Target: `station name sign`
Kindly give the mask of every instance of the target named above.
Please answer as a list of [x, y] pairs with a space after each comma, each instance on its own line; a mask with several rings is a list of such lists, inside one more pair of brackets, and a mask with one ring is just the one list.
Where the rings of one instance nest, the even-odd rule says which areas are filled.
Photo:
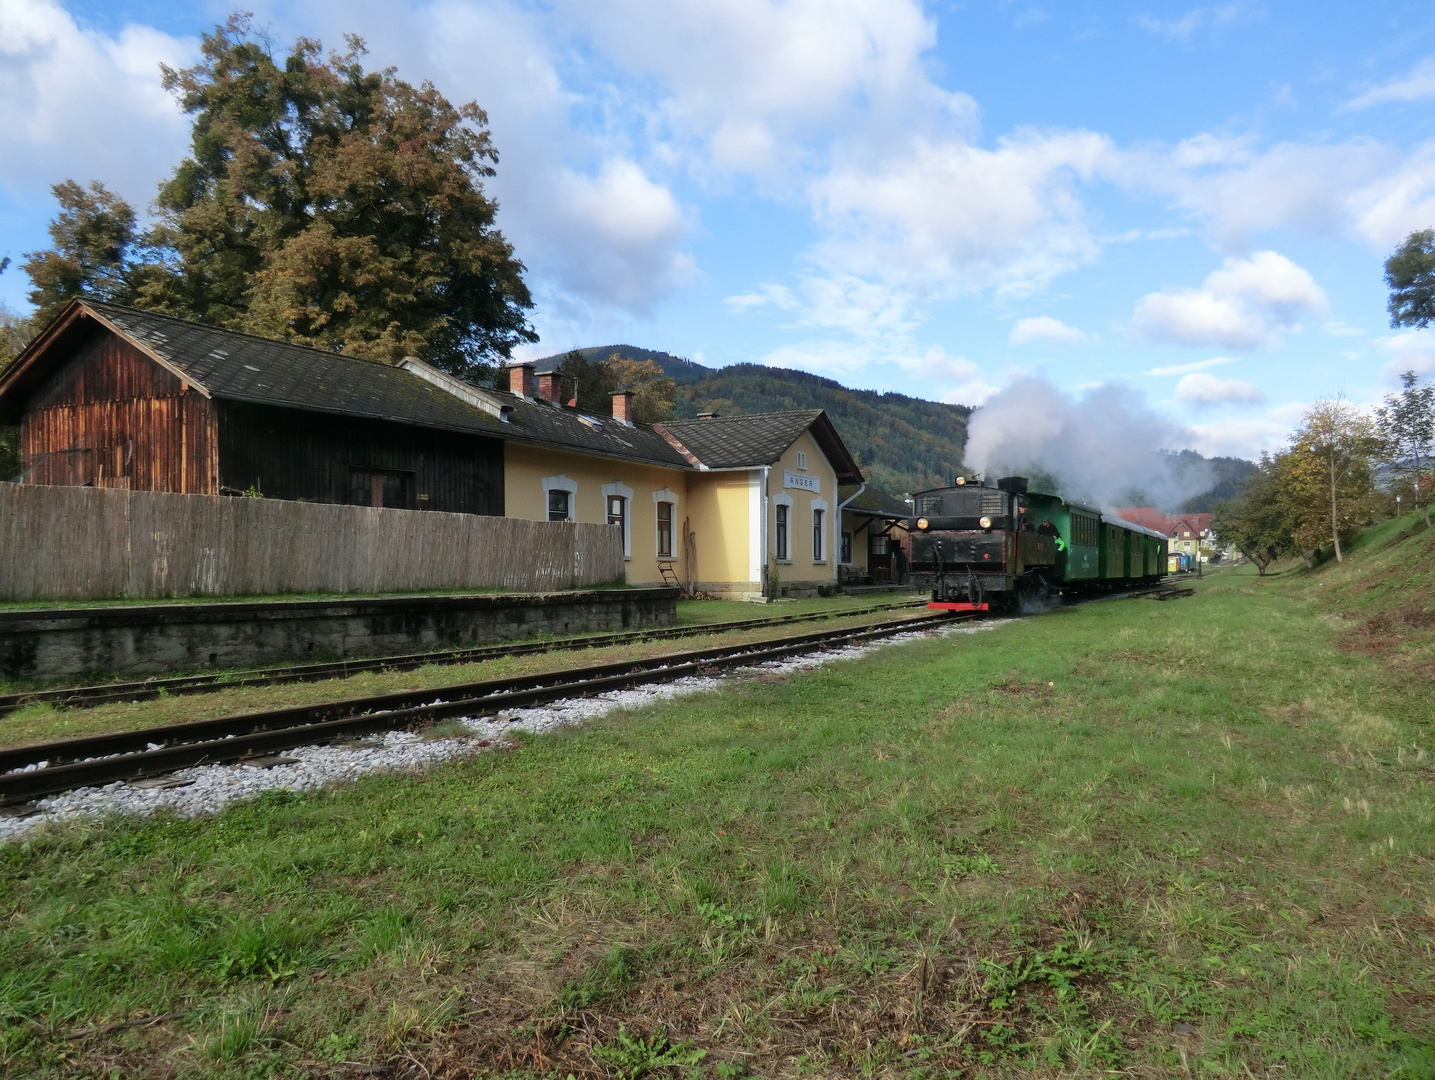
[[784, 487], [816, 492], [820, 492], [820, 481], [819, 477], [784, 471]]

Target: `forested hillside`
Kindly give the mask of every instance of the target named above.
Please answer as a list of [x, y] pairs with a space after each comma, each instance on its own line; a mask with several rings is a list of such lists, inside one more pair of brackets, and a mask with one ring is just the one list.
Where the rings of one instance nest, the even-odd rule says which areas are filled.
[[[662, 352], [625, 345], [615, 345], [579, 350], [591, 360], [604, 360], [615, 354], [635, 360], [652, 360], [677, 383], [676, 416], [689, 419], [704, 410], [728, 415], [819, 408], [825, 410], [861, 464], [869, 481], [891, 494], [900, 495], [949, 482], [961, 466], [969, 407], [931, 402], [901, 394], [848, 389], [835, 381], [799, 371], [746, 363], [714, 369]], [[554, 356], [538, 363], [556, 366], [562, 356]]]

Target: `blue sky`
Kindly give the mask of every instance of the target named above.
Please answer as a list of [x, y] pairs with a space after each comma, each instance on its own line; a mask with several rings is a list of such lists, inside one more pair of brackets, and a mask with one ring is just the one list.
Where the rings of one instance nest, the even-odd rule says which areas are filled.
[[[487, 108], [502, 161], [489, 189], [501, 200], [500, 224], [529, 268], [541, 356], [579, 345], [631, 342], [719, 365], [747, 360], [797, 367], [858, 385], [977, 405], [1022, 376], [1042, 376], [1073, 398], [1115, 382], [1162, 417], [1186, 446], [1249, 455], [1276, 446], [1315, 398], [1340, 393], [1357, 402], [1378, 401], [1405, 367], [1435, 374], [1435, 333], [1392, 332], [1386, 321], [1382, 261], [1409, 230], [1435, 225], [1435, 8], [1428, 4], [913, 3], [906, 0], [549, 0], [543, 4], [453, 0], [419, 4], [348, 2], [256, 5], [256, 20], [282, 45], [303, 34], [337, 46], [346, 31], [366, 38], [373, 62]], [[44, 246], [55, 181], [100, 179], [142, 207], [184, 151], [187, 123], [158, 85], [158, 65], [192, 63], [200, 34], [229, 14], [224, 5], [0, 0], [0, 257]], [[13, 268], [0, 277], [0, 301], [24, 311], [27, 281]]]

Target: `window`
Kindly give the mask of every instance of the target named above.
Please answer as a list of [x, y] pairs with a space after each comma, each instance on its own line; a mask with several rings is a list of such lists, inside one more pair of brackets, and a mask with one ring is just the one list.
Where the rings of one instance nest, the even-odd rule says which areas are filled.
[[889, 539], [886, 535], [875, 533], [870, 534], [869, 552], [874, 555], [885, 555], [889, 553]]
[[807, 454], [803, 451], [796, 452], [797, 469], [806, 471], [807, 467]]
[[775, 507], [776, 513], [776, 557], [780, 560], [785, 560], [789, 558], [788, 543], [788, 522], [789, 506], [779, 504]]
[[659, 558], [673, 558], [673, 504], [669, 502], [657, 502], [657, 554]]
[[813, 559], [815, 562], [824, 560], [823, 543], [823, 530], [825, 511], [816, 508], [813, 512]]
[[607, 500], [607, 524], [616, 525], [625, 530], [627, 510], [627, 499], [620, 495], [608, 495]]
[[566, 521], [570, 519], [571, 493], [561, 489], [550, 489], [548, 493], [548, 521]]
[[841, 534], [840, 562], [843, 566], [852, 564], [853, 544], [853, 532], [845, 530]]
[[366, 469], [351, 469], [350, 500], [352, 504], [372, 507], [405, 508], [409, 507], [410, 474]]

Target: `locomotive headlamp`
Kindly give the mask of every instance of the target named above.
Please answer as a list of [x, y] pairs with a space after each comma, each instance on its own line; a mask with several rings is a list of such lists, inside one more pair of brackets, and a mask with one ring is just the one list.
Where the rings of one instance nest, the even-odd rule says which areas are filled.
[[955, 479], [956, 486], [964, 486], [967, 482], [967, 478], [964, 476], [957, 476]]
[[927, 530], [929, 526], [929, 521], [925, 516], [917, 519], [916, 525], [919, 530]]
[[983, 530], [991, 530], [993, 522], [991, 517], [987, 516], [983, 516], [979, 518], [979, 524]]

